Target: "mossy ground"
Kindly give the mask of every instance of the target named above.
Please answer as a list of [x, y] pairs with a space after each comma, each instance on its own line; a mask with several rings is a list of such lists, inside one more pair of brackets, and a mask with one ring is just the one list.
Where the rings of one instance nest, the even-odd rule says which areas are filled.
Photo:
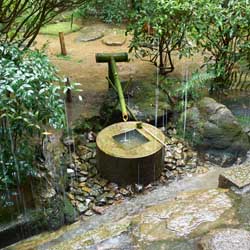
[[41, 34], [52, 35], [58, 35], [59, 32], [64, 32], [64, 34], [68, 34], [80, 30], [80, 26], [79, 26], [76, 24], [72, 24], [72, 28], [71, 26], [71, 22], [62, 22], [54, 24], [49, 24], [41, 28], [40, 32]]

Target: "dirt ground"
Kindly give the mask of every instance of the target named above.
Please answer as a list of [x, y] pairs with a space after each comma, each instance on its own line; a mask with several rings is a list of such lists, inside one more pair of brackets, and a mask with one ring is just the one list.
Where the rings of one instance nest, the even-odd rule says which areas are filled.
[[[69, 118], [71, 121], [77, 119], [79, 116], [90, 117], [98, 114], [98, 111], [107, 91], [108, 85], [106, 79], [108, 68], [106, 63], [96, 63], [95, 58], [95, 53], [110, 52], [127, 52], [131, 37], [128, 36], [124, 45], [120, 46], [108, 46], [103, 43], [101, 39], [88, 42], [80, 42], [76, 40], [82, 32], [81, 31], [65, 35], [65, 41], [68, 57], [64, 58], [60, 57], [60, 46], [58, 36], [38, 35], [35, 47], [40, 48], [45, 44], [47, 44], [47, 49], [46, 51], [52, 62], [59, 70], [59, 74], [64, 77], [69, 77], [72, 82], [77, 82], [81, 83], [82, 92], [74, 93], [73, 104], [69, 106]], [[119, 63], [118, 66], [120, 77], [123, 80], [131, 78], [136, 79], [156, 78], [156, 68], [150, 63], [137, 59], [130, 53], [130, 63]], [[89, 27], [92, 29], [100, 28], [100, 25], [107, 32], [117, 27], [96, 21], [85, 23], [83, 27]], [[183, 71], [183, 64], [176, 59], [175, 58], [176, 69], [172, 76], [180, 77]], [[82, 96], [83, 102], [79, 101], [78, 95]], [[195, 64], [193, 59], [186, 62]]]

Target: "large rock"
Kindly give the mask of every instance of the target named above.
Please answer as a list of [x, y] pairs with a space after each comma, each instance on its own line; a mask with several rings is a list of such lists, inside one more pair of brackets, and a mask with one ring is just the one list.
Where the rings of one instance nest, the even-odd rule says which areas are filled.
[[224, 166], [230, 165], [239, 158], [245, 157], [246, 153], [249, 149], [250, 145], [247, 134], [242, 129], [240, 125], [230, 110], [225, 106], [217, 102], [211, 98], [205, 97], [194, 107], [187, 110], [186, 117], [186, 137], [193, 142], [194, 145], [200, 150], [209, 154], [206, 155], [212, 160]]
[[211, 232], [200, 241], [198, 249], [201, 250], [249, 250], [250, 248], [250, 232], [240, 229], [220, 229]]
[[134, 226], [133, 232], [136, 239], [141, 242], [154, 242], [170, 240], [174, 240], [187, 237], [191, 235], [197, 236], [220, 225], [226, 224], [230, 225], [235, 223], [232, 217], [231, 209], [233, 205], [232, 201], [226, 193], [220, 190], [213, 189], [211, 190], [207, 190], [184, 193], [176, 197], [174, 201], [169, 201], [160, 205], [150, 207], [136, 217], [133, 222]]

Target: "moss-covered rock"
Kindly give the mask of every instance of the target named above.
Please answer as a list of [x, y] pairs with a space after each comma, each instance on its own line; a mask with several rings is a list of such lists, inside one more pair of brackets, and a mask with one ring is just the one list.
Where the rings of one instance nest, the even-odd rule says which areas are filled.
[[186, 114], [183, 113], [178, 123], [183, 127], [184, 114], [186, 117], [186, 131], [185, 137], [189, 140], [200, 150], [208, 153], [210, 160], [214, 160], [218, 163], [220, 163], [225, 166], [231, 164], [237, 160], [237, 158], [244, 158], [246, 152], [250, 149], [250, 145], [247, 134], [242, 129], [237, 120], [229, 109], [225, 106], [217, 102], [211, 98], [205, 97], [194, 107], [187, 110]]

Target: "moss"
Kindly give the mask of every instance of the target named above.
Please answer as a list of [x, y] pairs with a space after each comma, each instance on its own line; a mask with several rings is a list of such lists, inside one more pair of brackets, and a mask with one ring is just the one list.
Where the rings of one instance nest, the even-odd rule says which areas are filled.
[[76, 25], [78, 24], [73, 24], [71, 29], [71, 23], [69, 22], [59, 22], [61, 23], [53, 24], [49, 24], [41, 28], [40, 32], [41, 34], [52, 35], [58, 35], [59, 32], [64, 32], [64, 34], [66, 34], [80, 30], [80, 26]]
[[64, 207], [63, 211], [64, 213], [65, 223], [70, 223], [74, 222], [76, 217], [77, 213], [69, 200], [65, 197], [64, 200]]

